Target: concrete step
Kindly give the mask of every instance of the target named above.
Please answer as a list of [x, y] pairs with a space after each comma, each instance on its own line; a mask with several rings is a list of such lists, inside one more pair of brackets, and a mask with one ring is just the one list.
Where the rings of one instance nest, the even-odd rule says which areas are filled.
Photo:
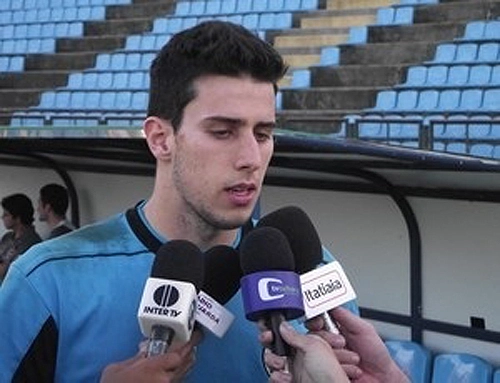
[[106, 7], [106, 19], [123, 19], [149, 17], [155, 18], [159, 15], [170, 15], [174, 13], [176, 0], [162, 0], [161, 1], [151, 2], [144, 2], [140, 3], [136, 1], [132, 4], [128, 5], [111, 5]]
[[299, 132], [303, 132], [319, 134], [326, 134], [339, 133], [342, 128], [342, 120], [346, 115], [355, 114], [358, 110], [306, 110], [295, 109], [291, 110], [277, 111], [277, 119], [279, 128]]
[[281, 35], [274, 36], [273, 45], [278, 49], [282, 48], [301, 47], [315, 47], [330, 46], [340, 44], [346, 42], [348, 37], [348, 31], [344, 28], [335, 29], [322, 29], [306, 30], [298, 29], [291, 31], [287, 31]]
[[294, 68], [305, 68], [319, 64], [320, 60], [320, 54], [293, 54], [289, 55], [285, 54], [283, 57], [288, 66]]
[[153, 17], [140, 17], [142, 18], [127, 19], [105, 20], [94, 21], [86, 22], [84, 26], [84, 36], [106, 36], [117, 35], [119, 36], [145, 32], [151, 30], [153, 26]]
[[2, 109], [21, 109], [38, 104], [40, 100], [41, 89], [36, 89], [28, 90], [11, 89], [7, 90], [2, 90], [0, 93], [0, 105], [2, 105]]
[[58, 39], [56, 42], [56, 51], [59, 53], [84, 52], [93, 51], [110, 51], [123, 48], [125, 46], [127, 35], [103, 35], [101, 36], [87, 36], [80, 38], [68, 38]]
[[379, 43], [355, 45], [344, 45], [340, 46], [340, 64], [345, 65], [386, 65], [409, 64], [413, 64], [432, 59], [434, 55], [436, 46], [436, 42], [411, 42], [407, 43]]
[[72, 70], [81, 70], [93, 67], [95, 64], [95, 60], [98, 52], [91, 52], [59, 53], [54, 55], [52, 54], [36, 54], [27, 56], [25, 62], [25, 71], [42, 71], [65, 70], [71, 71]]
[[476, 1], [462, 1], [457, 1], [421, 6], [415, 8], [414, 19], [414, 23], [431, 22], [441, 22], [462, 21], [488, 19], [493, 19], [500, 16], [500, 0]]
[[370, 12], [370, 14], [360, 14], [356, 15], [351, 14], [343, 15], [329, 15], [317, 14], [311, 17], [303, 17], [300, 21], [300, 27], [303, 29], [330, 28], [349, 28], [353, 26], [362, 26], [375, 23], [376, 19], [376, 12]]
[[371, 107], [375, 104], [376, 96], [378, 91], [383, 88], [363, 87], [346, 87], [342, 88], [334, 87], [316, 87], [318, 88], [295, 89], [282, 89], [282, 105], [283, 109], [308, 109], [319, 110], [342, 109], [357, 109]]
[[373, 8], [386, 7], [395, 4], [399, 4], [399, 0], [327, 0], [326, 5], [326, 10], [339, 10], [350, 9], [369, 8]]
[[463, 35], [466, 22], [444, 22], [440, 23], [426, 23], [405, 25], [375, 26], [369, 27], [368, 40], [369, 43], [393, 43], [431, 41], [448, 41]]
[[408, 65], [395, 64], [397, 65], [356, 65], [334, 66], [329, 67], [321, 66], [310, 68], [311, 74], [311, 87], [318, 87], [383, 87], [392, 86], [405, 81]]
[[17, 73], [9, 73], [3, 72], [0, 76], [0, 88], [2, 93], [6, 89], [48, 89], [67, 85], [68, 75], [68, 71], [27, 71], [29, 72]]

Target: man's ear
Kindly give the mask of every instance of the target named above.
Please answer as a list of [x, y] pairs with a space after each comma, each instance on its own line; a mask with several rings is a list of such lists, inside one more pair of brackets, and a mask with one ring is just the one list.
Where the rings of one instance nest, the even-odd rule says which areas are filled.
[[143, 128], [150, 151], [156, 159], [169, 159], [171, 156], [174, 139], [174, 130], [170, 122], [154, 116], [150, 116], [144, 121]]

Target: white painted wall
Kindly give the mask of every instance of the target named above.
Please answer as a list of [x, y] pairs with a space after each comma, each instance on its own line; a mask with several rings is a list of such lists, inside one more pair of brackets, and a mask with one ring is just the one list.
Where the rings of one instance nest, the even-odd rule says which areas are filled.
[[[500, 204], [440, 200], [436, 199], [411, 198], [410, 202], [419, 220], [423, 243], [423, 286], [424, 314], [426, 318], [468, 325], [470, 316], [485, 317], [486, 328], [500, 332], [500, 237], [498, 230], [500, 219]], [[359, 303], [363, 306], [405, 314], [409, 314], [409, 260], [408, 237], [404, 221], [396, 206], [388, 196], [299, 189], [267, 186], [261, 196], [262, 215], [285, 205], [297, 205], [304, 209], [312, 218], [324, 243], [341, 261], [358, 294]], [[75, 184], [80, 200], [81, 224], [87, 224], [119, 212], [149, 196], [153, 183], [153, 177], [112, 175], [71, 172], [71, 176]], [[48, 182], [62, 182], [53, 171], [18, 167], [0, 166], [0, 196], [23, 191], [36, 202], [39, 187]], [[500, 367], [500, 345], [491, 344], [426, 332], [424, 339], [426, 345], [435, 351], [465, 351], [481, 356]], [[409, 330], [403, 327], [374, 322], [382, 336], [390, 338], [409, 338]], [[40, 232], [45, 233], [44, 224], [37, 223]], [[5, 231], [0, 226], [0, 236]]]

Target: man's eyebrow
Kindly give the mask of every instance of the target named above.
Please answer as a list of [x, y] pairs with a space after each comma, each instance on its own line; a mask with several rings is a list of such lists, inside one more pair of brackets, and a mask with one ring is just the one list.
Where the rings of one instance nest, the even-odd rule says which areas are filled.
[[[245, 120], [242, 119], [229, 117], [225, 116], [213, 115], [215, 116], [210, 116], [205, 119], [205, 121], [209, 121], [220, 122], [236, 126], [241, 126], [245, 124]], [[275, 128], [277, 124], [276, 121], [272, 120], [273, 121], [262, 121], [257, 123], [255, 127], [266, 128]]]

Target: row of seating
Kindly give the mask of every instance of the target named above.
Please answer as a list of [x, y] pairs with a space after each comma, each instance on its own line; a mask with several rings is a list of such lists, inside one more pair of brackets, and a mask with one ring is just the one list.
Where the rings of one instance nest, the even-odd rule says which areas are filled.
[[147, 90], [149, 87], [149, 72], [136, 70], [132, 71], [107, 71], [109, 72], [89, 71], [72, 73], [69, 77], [66, 89], [73, 90], [140, 90]]
[[410, 67], [407, 73], [406, 81], [397, 87], [402, 88], [433, 87], [435, 88], [444, 87], [456, 87], [481, 86], [500, 86], [500, 63], [496, 65], [482, 64], [454, 64], [444, 65], [440, 64], [432, 65], [419, 65]]
[[116, 71], [139, 70], [148, 70], [152, 61], [156, 55], [156, 52], [152, 48], [150, 52], [126, 52], [104, 53], [97, 54], [95, 65], [93, 69], [97, 71]]
[[129, 90], [117, 91], [110, 90], [104, 91], [98, 91], [94, 90], [90, 91], [78, 90], [79, 91], [61, 90], [47, 91], [42, 94], [39, 105], [34, 108], [35, 110], [58, 111], [123, 111], [136, 112], [145, 111], [147, 107], [148, 93], [145, 91], [133, 91]]
[[453, 112], [476, 111], [485, 111], [498, 112], [500, 109], [500, 87], [482, 89], [478, 88], [464, 89], [454, 89], [438, 90], [434, 89], [422, 90], [385, 90], [378, 93], [375, 107], [371, 110], [388, 112], [395, 111], [403, 113], [421, 112], [422, 113], [433, 113], [443, 111]]
[[155, 19], [153, 26], [152, 33], [164, 33], [173, 34], [185, 29], [189, 28], [205, 20], [212, 20], [216, 19], [226, 21], [230, 21], [234, 23], [239, 24], [250, 30], [286, 29], [292, 27], [293, 18], [291, 12], [273, 12], [257, 13], [227, 15], [222, 15], [214, 17], [207, 16], [177, 17], [167, 17]]
[[500, 369], [495, 369], [495, 367], [484, 359], [468, 353], [440, 353], [433, 355], [428, 349], [417, 343], [409, 341], [393, 340], [388, 340], [385, 343], [392, 357], [410, 379], [412, 383], [440, 383], [449, 382], [472, 383], [500, 383]]
[[55, 53], [55, 48], [56, 42], [55, 38], [34, 38], [34, 39], [0, 40], [0, 54], [5, 55], [20, 55], [42, 53]]
[[277, 12], [290, 11], [311, 10], [318, 9], [318, 0], [228, 0], [201, 0], [189, 1], [183, 0], [177, 2], [174, 14], [178, 16], [204, 16], [237, 13], [247, 13], [252, 12], [256, 13], [267, 12]]
[[22, 24], [13, 25], [13, 24], [2, 26], [0, 24], [0, 41], [25, 39], [50, 38], [79, 37], [83, 35], [83, 22], [77, 21], [72, 22], [50, 22], [44, 23]]
[[461, 40], [498, 40], [500, 33], [500, 20], [480, 20], [467, 23], [463, 37], [458, 40]]
[[494, 42], [472, 43], [464, 42], [452, 42], [448, 43], [444, 43], [437, 46], [435, 55], [431, 63], [457, 63], [500, 62], [500, 42]]
[[17, 56], [13, 55], [15, 56], [0, 56], [0, 72], [20, 72], [24, 70], [24, 56]]
[[2, 0], [0, 3], [0, 10], [26, 10], [33, 9], [56, 8], [76, 7], [95, 6], [122, 5], [127, 4], [131, 4], [133, 0]]
[[105, 17], [105, 12], [106, 8], [103, 6], [84, 6], [78, 7], [57, 8], [35, 8], [27, 10], [20, 10], [14, 11], [8, 10], [0, 11], [0, 25], [21, 24], [41, 23], [66, 21], [67, 22], [74, 21], [103, 20]]

